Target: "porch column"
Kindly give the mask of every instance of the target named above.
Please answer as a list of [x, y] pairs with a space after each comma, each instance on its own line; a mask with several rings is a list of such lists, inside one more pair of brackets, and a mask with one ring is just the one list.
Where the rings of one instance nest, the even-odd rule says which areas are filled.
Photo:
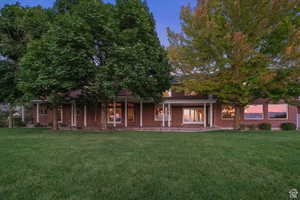
[[73, 126], [74, 122], [74, 115], [73, 117], [74, 111], [74, 107], [72, 102], [71, 107], [71, 126]]
[[114, 115], [113, 120], [113, 127], [116, 127], [116, 103], [114, 99], [113, 106], [113, 111]]
[[39, 103], [37, 103], [37, 106], [36, 113], [37, 111], [36, 116], [36, 122], [39, 123], [40, 123], [40, 114]]
[[168, 107], [168, 126], [170, 129], [171, 125], [171, 105], [169, 102]]
[[162, 127], [165, 127], [165, 104], [162, 104], [163, 108], [163, 116], [162, 123]]
[[210, 107], [210, 127], [213, 127], [213, 105], [211, 102]]
[[128, 123], [128, 105], [127, 96], [125, 99], [125, 126], [127, 129]]
[[21, 109], [22, 115], [21, 113], [22, 117], [22, 121], [25, 122], [25, 109], [24, 105], [22, 105]]
[[207, 124], [207, 118], [206, 120], [207, 117], [206, 112], [207, 108], [205, 103], [204, 105], [204, 128], [206, 128]]
[[74, 102], [74, 126], [77, 127], [77, 111], [76, 102]]
[[144, 127], [143, 126], [143, 102], [144, 101], [140, 100], [140, 128]]
[[87, 107], [88, 106], [84, 105], [84, 127], [87, 127]]
[[65, 115], [63, 114], [64, 110], [63, 108], [64, 108], [62, 104], [61, 107], [61, 122], [64, 123], [63, 117]]

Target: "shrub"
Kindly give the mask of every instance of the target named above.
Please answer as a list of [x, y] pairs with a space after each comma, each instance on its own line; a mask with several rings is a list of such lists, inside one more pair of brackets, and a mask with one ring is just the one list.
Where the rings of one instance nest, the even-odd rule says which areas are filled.
[[267, 123], [260, 123], [262, 124], [258, 124], [260, 125], [258, 126], [260, 130], [271, 130], [272, 127], [271, 124]]
[[17, 117], [13, 118], [13, 123], [15, 127], [25, 127], [26, 125], [22, 120], [20, 117]]
[[35, 126], [33, 127], [40, 128], [38, 127], [42, 127], [44, 126], [39, 123], [37, 123], [33, 125]]
[[53, 122], [49, 122], [48, 125], [48, 127], [52, 127], [53, 126]]
[[281, 129], [287, 131], [296, 130], [296, 125], [293, 123], [282, 123], [281, 125]]
[[246, 130], [247, 129], [247, 125], [243, 124], [240, 125], [240, 130]]
[[256, 130], [256, 128], [257, 128], [255, 124], [251, 124], [247, 126], [248, 129], [254, 131], [252, 130]]
[[7, 123], [6, 125], [6, 120], [2, 119], [0, 119], [0, 128], [2, 128], [6, 127]]

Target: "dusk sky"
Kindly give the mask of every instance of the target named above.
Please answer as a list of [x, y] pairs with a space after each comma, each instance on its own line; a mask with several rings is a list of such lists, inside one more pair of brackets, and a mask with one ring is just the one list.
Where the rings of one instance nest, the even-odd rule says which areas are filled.
[[[169, 27], [177, 32], [180, 32], [180, 20], [179, 22], [180, 9], [182, 5], [192, 4], [193, 5], [195, 4], [196, 0], [147, 0], [148, 4], [151, 10], [155, 17], [157, 26], [156, 28], [162, 44], [167, 46], [168, 42], [166, 32], [166, 28]], [[45, 7], [50, 7], [54, 4], [52, 3], [56, 0], [19, 0], [19, 3], [20, 1], [22, 5], [30, 6], [41, 5]], [[6, 4], [16, 3], [16, 0], [0, 0], [0, 7], [2, 7]], [[104, 0], [107, 2], [114, 2], [114, 0]]]

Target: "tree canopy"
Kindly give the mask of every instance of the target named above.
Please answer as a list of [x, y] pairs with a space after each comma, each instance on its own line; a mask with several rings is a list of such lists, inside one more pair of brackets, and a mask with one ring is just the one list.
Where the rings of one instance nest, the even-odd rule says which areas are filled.
[[171, 69], [168, 63], [165, 50], [161, 45], [155, 30], [155, 22], [153, 17], [148, 8], [146, 3], [139, 0], [117, 0], [115, 9], [117, 30], [116, 29], [115, 41], [109, 54], [105, 64], [99, 71], [98, 78], [104, 87], [108, 87], [108, 91], [112, 90], [117, 91], [121, 89], [127, 89], [133, 92], [134, 95], [144, 98], [150, 98], [159, 99], [161, 92], [170, 88], [170, 84], [171, 76], [170, 71]]
[[[1, 11], [8, 19], [4, 18], [0, 19], [0, 28], [4, 27], [2, 32], [5, 36], [0, 41], [8, 47], [0, 52], [5, 57], [14, 61], [17, 67], [16, 73], [18, 78], [16, 85], [28, 97], [46, 100], [53, 109], [53, 127], [57, 129], [56, 116], [56, 107], [67, 99], [70, 100], [71, 93], [80, 90], [84, 95], [77, 97], [84, 100], [91, 99], [111, 100], [116, 97], [121, 90], [129, 90], [136, 96], [143, 98], [152, 98], [158, 101], [163, 91], [170, 88], [171, 75], [165, 49], [161, 45], [155, 31], [155, 24], [154, 19], [145, 2], [138, 0], [119, 0], [114, 4], [108, 4], [98, 0], [57, 0], [52, 9], [45, 9], [40, 7], [24, 8], [18, 4], [4, 7]], [[13, 52], [14, 44], [17, 51]]]
[[300, 95], [299, 86], [299, 44], [300, 40], [299, 21], [299, 16], [296, 10], [299, 8], [299, 0], [285, 0], [281, 1], [269, 0], [250, 0], [246, 1], [236, 0], [198, 0], [197, 6], [193, 8], [189, 6], [183, 7], [181, 13], [182, 34], [175, 33], [169, 30], [170, 45], [169, 49], [169, 56], [178, 78], [182, 81], [184, 89], [202, 93], [215, 95], [221, 103], [229, 104], [235, 107], [236, 129], [240, 124], [240, 112], [243, 107], [260, 97], [270, 98], [275, 100], [282, 99], [289, 101]]

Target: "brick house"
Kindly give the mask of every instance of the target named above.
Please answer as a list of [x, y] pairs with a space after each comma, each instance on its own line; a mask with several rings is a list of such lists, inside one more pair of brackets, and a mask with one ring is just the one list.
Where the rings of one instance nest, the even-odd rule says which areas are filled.
[[[83, 105], [75, 102], [75, 100], [68, 104], [61, 105], [58, 112], [59, 123], [63, 124], [67, 127], [74, 127], [90, 129], [101, 129], [104, 123], [109, 128], [187, 128], [208, 128], [212, 127], [227, 128], [233, 128], [234, 120], [234, 109], [230, 106], [220, 104], [217, 100], [210, 96], [205, 96], [194, 93], [179, 92], [170, 90], [163, 94], [163, 101], [157, 105], [150, 100], [144, 100], [135, 98], [125, 93], [118, 96], [114, 102], [106, 104], [100, 102], [96, 105]], [[244, 109], [241, 118], [241, 124], [253, 124], [268, 123], [272, 124], [272, 128], [279, 128], [282, 123], [289, 122], [296, 124], [299, 129], [297, 117], [300, 110], [295, 106], [289, 105], [283, 102], [279, 102], [275, 104], [262, 99], [258, 99]], [[52, 121], [52, 115], [51, 110], [48, 110], [46, 104], [41, 101], [34, 101], [33, 112], [33, 119], [34, 123], [39, 123], [45, 125]]]

